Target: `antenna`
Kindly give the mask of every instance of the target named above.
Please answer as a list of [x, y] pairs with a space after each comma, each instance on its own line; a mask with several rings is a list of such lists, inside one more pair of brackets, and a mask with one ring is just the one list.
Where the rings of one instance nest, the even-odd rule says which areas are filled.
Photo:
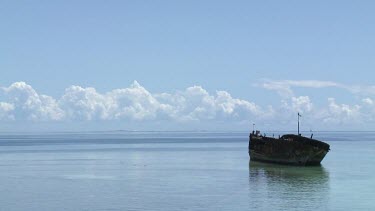
[[299, 130], [299, 117], [301, 117], [300, 113], [298, 111], [298, 135], [300, 135]]
[[253, 123], [253, 132], [255, 128], [255, 123]]

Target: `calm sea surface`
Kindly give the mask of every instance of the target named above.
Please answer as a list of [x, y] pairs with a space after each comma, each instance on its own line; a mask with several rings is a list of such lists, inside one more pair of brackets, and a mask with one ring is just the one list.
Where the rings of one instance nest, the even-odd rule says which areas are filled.
[[0, 134], [0, 210], [158, 210], [295, 210], [375, 210], [375, 132], [328, 132], [315, 134], [315, 138], [328, 142], [331, 146], [331, 150], [323, 161], [321, 167], [292, 167], [249, 162], [247, 149], [248, 133], [228, 133], [132, 132], [92, 133]]

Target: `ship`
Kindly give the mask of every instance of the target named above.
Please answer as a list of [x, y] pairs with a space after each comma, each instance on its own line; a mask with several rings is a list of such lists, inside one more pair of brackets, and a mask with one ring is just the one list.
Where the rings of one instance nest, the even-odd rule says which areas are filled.
[[272, 137], [268, 137], [264, 134], [263, 136], [258, 130], [256, 131], [252, 131], [249, 136], [249, 142], [248, 149], [250, 160], [255, 161], [290, 165], [313, 166], [320, 165], [322, 161], [330, 149], [330, 145], [322, 141], [317, 140], [313, 138], [313, 134], [309, 137], [302, 136], [299, 131], [299, 117], [301, 116], [298, 112], [298, 134], [288, 134], [277, 137], [279, 138]]

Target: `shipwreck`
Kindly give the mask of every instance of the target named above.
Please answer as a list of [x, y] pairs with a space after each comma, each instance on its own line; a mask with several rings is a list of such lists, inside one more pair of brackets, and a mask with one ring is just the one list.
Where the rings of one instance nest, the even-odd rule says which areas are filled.
[[277, 138], [271, 137], [267, 137], [265, 134], [261, 136], [260, 131], [252, 131], [249, 136], [249, 143], [248, 150], [251, 161], [256, 161], [274, 163], [292, 165], [310, 166], [311, 165], [319, 165], [326, 155], [330, 149], [330, 145], [322, 141], [317, 140], [312, 138], [314, 134], [311, 134], [311, 137], [306, 137], [302, 136], [299, 132], [299, 119], [300, 115], [298, 112], [298, 134], [287, 134]]

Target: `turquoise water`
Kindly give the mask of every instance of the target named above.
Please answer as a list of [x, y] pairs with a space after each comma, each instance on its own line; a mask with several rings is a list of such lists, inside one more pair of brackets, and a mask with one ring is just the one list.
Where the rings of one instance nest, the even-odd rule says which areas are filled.
[[323, 161], [321, 167], [292, 167], [249, 162], [247, 151], [247, 133], [202, 133], [112, 132], [102, 133], [56, 133], [34, 134], [0, 134], [0, 210], [375, 210], [375, 147], [375, 132], [358, 133], [354, 132], [338, 133], [330, 132], [315, 134], [315, 138], [328, 142], [331, 146], [331, 150]]

